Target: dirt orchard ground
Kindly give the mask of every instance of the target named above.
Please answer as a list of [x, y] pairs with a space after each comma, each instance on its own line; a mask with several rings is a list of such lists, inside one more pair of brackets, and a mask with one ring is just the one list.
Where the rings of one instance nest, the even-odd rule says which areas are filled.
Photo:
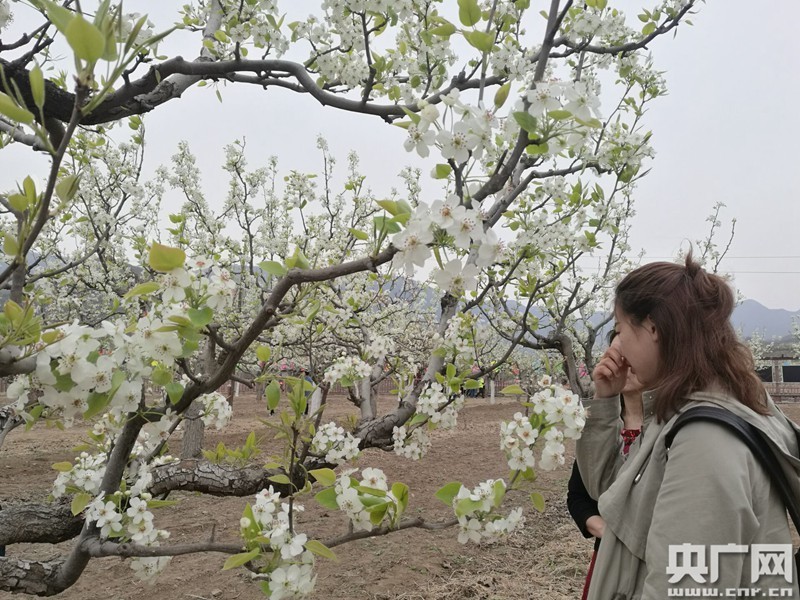
[[[337, 547], [338, 562], [318, 558], [315, 598], [386, 600], [557, 600], [579, 598], [591, 552], [591, 542], [583, 539], [568, 515], [565, 503], [566, 487], [575, 447], [569, 444], [565, 467], [550, 473], [541, 473], [535, 487], [546, 497], [546, 510], [541, 514], [532, 509], [527, 492], [510, 492], [504, 510], [523, 505], [526, 518], [525, 529], [504, 543], [483, 547], [458, 544], [456, 528], [435, 532], [412, 529]], [[499, 422], [510, 418], [519, 408], [515, 402], [501, 398], [494, 406], [482, 399], [470, 399], [461, 413], [456, 430], [433, 433], [433, 447], [425, 458], [415, 462], [373, 449], [363, 452], [355, 466], [372, 466], [384, 469], [390, 481], [402, 481], [410, 487], [411, 495], [407, 515], [443, 520], [452, 516], [452, 511], [433, 496], [437, 489], [449, 481], [460, 481], [470, 486], [489, 478], [507, 477], [508, 470], [499, 447]], [[155, 595], [163, 599], [224, 600], [264, 598], [244, 570], [221, 571], [225, 555], [208, 554], [176, 557], [153, 586], [137, 582], [128, 564], [117, 558], [94, 559], [77, 584], [58, 597], [73, 600], [150, 600]], [[40, 501], [49, 494], [55, 475], [51, 464], [71, 459], [86, 430], [78, 428], [63, 431], [38, 424], [30, 432], [13, 431], [0, 451], [0, 502]], [[156, 510], [155, 525], [171, 532], [170, 544], [206, 540], [214, 530], [216, 541], [238, 541], [238, 522], [248, 498], [214, 498], [192, 493], [171, 494], [178, 505]], [[219, 440], [232, 447], [241, 445], [251, 429], [267, 441], [270, 431], [258, 420], [269, 418], [266, 408], [249, 395], [235, 399], [233, 422], [224, 431], [207, 433], [205, 447], [213, 447]], [[345, 515], [319, 507], [310, 495], [299, 500], [305, 507], [297, 528], [312, 538], [324, 539], [347, 531]], [[58, 546], [21, 544], [7, 548], [8, 555], [50, 560], [69, 550], [70, 542]], [[354, 411], [343, 398], [331, 398], [326, 416], [343, 422]], [[800, 405], [783, 407], [792, 419], [800, 419]], [[0, 592], [0, 599], [33, 597]], [[173, 443], [172, 453], [179, 454], [179, 444]], [[268, 451], [258, 458], [267, 462]], [[391, 408], [388, 399], [382, 409]]]

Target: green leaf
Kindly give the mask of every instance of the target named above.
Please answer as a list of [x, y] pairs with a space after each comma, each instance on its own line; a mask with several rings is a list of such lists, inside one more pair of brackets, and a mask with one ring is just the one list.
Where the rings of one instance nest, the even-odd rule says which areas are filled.
[[34, 102], [39, 109], [42, 109], [45, 101], [45, 85], [42, 70], [37, 63], [29, 73], [29, 77], [31, 92]]
[[277, 406], [279, 402], [280, 398], [280, 387], [277, 381], [273, 380], [266, 388], [265, 393], [266, 391], [267, 405], [270, 410], [274, 410]]
[[572, 117], [572, 113], [567, 110], [560, 109], [556, 110], [548, 111], [548, 116], [555, 120], [564, 120]]
[[34, 121], [34, 117], [33, 113], [17, 105], [11, 97], [4, 93], [0, 92], [0, 114], [8, 118], [13, 121], [28, 124], [32, 123]]
[[496, 509], [501, 505], [504, 498], [506, 492], [506, 488], [505, 484], [503, 480], [496, 480], [493, 487], [493, 504]]
[[429, 416], [422, 413], [415, 413], [408, 424], [408, 426], [413, 426], [417, 424], [427, 422]]
[[642, 29], [642, 34], [646, 36], [650, 35], [651, 34], [656, 30], [657, 24], [654, 22], [650, 22], [645, 25]]
[[511, 82], [507, 82], [499, 88], [495, 94], [494, 99], [494, 104], [497, 109], [501, 108], [505, 103], [508, 97], [510, 90]]
[[472, 390], [481, 388], [481, 382], [476, 379], [467, 379], [464, 383], [464, 388], [468, 390]]
[[172, 382], [164, 386], [167, 394], [170, 401], [173, 405], [178, 403], [183, 396], [184, 388], [180, 383], [176, 382]]
[[35, 184], [33, 180], [30, 176], [26, 176], [23, 182], [23, 190], [26, 197], [30, 203], [35, 202], [37, 197]]
[[357, 229], [349, 228], [348, 230], [351, 235], [357, 239], [364, 241], [368, 240], [369, 236], [367, 233]]
[[325, 487], [333, 486], [336, 481], [336, 477], [335, 473], [332, 469], [326, 468], [310, 470], [309, 474], [318, 482]]
[[415, 125], [419, 124], [421, 120], [421, 116], [418, 114], [410, 110], [403, 106], [401, 107], [404, 112], [411, 120]]
[[379, 525], [384, 519], [389, 507], [389, 503], [385, 503], [379, 504], [369, 508], [367, 510], [370, 514], [370, 522], [375, 526]]
[[183, 266], [186, 258], [185, 252], [181, 249], [167, 246], [154, 242], [150, 248], [149, 257], [149, 266], [158, 272], [168, 272]]
[[137, 296], [149, 294], [158, 290], [160, 286], [157, 282], [147, 282], [138, 285], [133, 288], [126, 293], [124, 297], [125, 299], [129, 299]]
[[69, 175], [63, 178], [56, 184], [55, 189], [56, 194], [62, 201], [66, 202], [72, 199], [79, 188], [79, 175]]
[[202, 328], [210, 323], [213, 317], [213, 310], [207, 306], [201, 309], [188, 308], [187, 314], [193, 325], [198, 328]]
[[398, 205], [396, 201], [388, 200], [379, 200], [375, 202], [380, 206], [387, 212], [393, 216], [396, 216], [400, 211]]
[[334, 552], [326, 546], [317, 540], [308, 540], [304, 546], [306, 549], [314, 554], [333, 560], [338, 560], [338, 559]]
[[173, 379], [173, 372], [162, 367], [157, 367], [153, 372], [151, 376], [151, 381], [157, 385], [164, 386], [170, 383]]
[[393, 496], [397, 499], [400, 512], [405, 512], [409, 501], [409, 489], [406, 484], [399, 482], [395, 482], [392, 486], [391, 491]]
[[376, 227], [379, 231], [383, 231], [384, 229], [390, 234], [398, 233], [402, 230], [397, 222], [392, 219], [389, 219], [384, 216], [375, 216], [373, 219]]
[[454, 34], [457, 30], [456, 26], [448, 21], [443, 19], [441, 24], [438, 25], [429, 29], [428, 32], [433, 35], [441, 37], [448, 38]]
[[109, 394], [105, 393], [91, 393], [87, 401], [88, 407], [86, 411], [83, 414], [84, 419], [89, 419], [105, 411], [106, 407], [109, 405], [111, 398]]
[[491, 52], [494, 45], [495, 37], [494, 33], [479, 31], [464, 31], [463, 35], [469, 44], [483, 53]]
[[49, 0], [43, 0], [43, 1], [35, 3], [45, 8], [48, 18], [63, 35], [74, 16], [73, 12], [63, 7], [56, 3]]
[[533, 492], [530, 496], [532, 502], [535, 509], [539, 512], [543, 512], [545, 509], [545, 502], [544, 498], [541, 494], [537, 492]]
[[256, 355], [258, 360], [266, 363], [270, 360], [271, 354], [271, 350], [269, 346], [264, 345], [260, 345], [256, 350]]
[[264, 261], [259, 263], [259, 267], [263, 270], [272, 275], [277, 277], [281, 277], [285, 275], [287, 271], [286, 267], [280, 263], [275, 261]]
[[24, 195], [20, 194], [10, 194], [7, 198], [13, 209], [21, 213], [28, 209], [30, 205], [28, 198]]
[[226, 560], [223, 566], [223, 571], [228, 570], [242, 566], [258, 557], [260, 554], [260, 548], [256, 548], [248, 552], [232, 555]]
[[74, 517], [82, 512], [88, 505], [92, 501], [92, 496], [89, 494], [84, 492], [80, 492], [73, 497], [71, 504], [71, 511]]
[[356, 485], [356, 489], [363, 494], [369, 494], [377, 497], [382, 498], [386, 497], [387, 493], [385, 490], [383, 490], [362, 485]]
[[22, 319], [24, 315], [24, 311], [21, 306], [12, 300], [8, 299], [6, 302], [3, 309], [5, 316], [10, 320], [12, 324], [18, 324]]
[[512, 384], [502, 389], [499, 393], [502, 395], [525, 395], [526, 393], [520, 386], [516, 384]]
[[481, 20], [481, 10], [477, 0], [458, 0], [459, 12], [459, 19], [464, 26], [471, 27]]
[[279, 474], [269, 477], [268, 479], [273, 482], [279, 484], [289, 485], [291, 483], [287, 475], [283, 474]]
[[513, 116], [515, 120], [523, 130], [530, 134], [535, 134], [538, 129], [537, 119], [525, 111], [513, 112]]
[[442, 164], [440, 163], [435, 166], [433, 174], [433, 177], [437, 179], [446, 179], [450, 175], [452, 171], [452, 167], [448, 164]]
[[440, 488], [434, 496], [446, 504], [446, 505], [451, 506], [454, 498], [455, 498], [463, 485], [459, 482], [451, 482]]
[[470, 514], [480, 509], [483, 505], [483, 501], [474, 501], [467, 497], [460, 500], [456, 503], [455, 509], [455, 513], [457, 517], [466, 516], [464, 515]]
[[101, 58], [105, 51], [106, 41], [104, 36], [100, 30], [94, 25], [84, 19], [81, 14], [74, 15], [64, 32], [65, 37], [77, 57], [88, 62], [95, 62]]
[[67, 472], [71, 471], [74, 465], [69, 462], [60, 462], [52, 465], [52, 468], [60, 472]]
[[549, 147], [547, 143], [541, 144], [529, 144], [525, 149], [527, 154], [535, 156], [545, 154], [549, 151]]
[[16, 256], [19, 251], [19, 244], [16, 238], [11, 235], [5, 234], [3, 242], [3, 251], [5, 255], [12, 256]]
[[320, 505], [326, 508], [333, 510], [338, 510], [339, 508], [338, 504], [336, 500], [336, 493], [335, 488], [331, 487], [321, 491], [315, 495], [315, 498]]
[[286, 267], [290, 269], [292, 268], [307, 269], [310, 267], [310, 263], [298, 245], [294, 252], [291, 256], [286, 259]]

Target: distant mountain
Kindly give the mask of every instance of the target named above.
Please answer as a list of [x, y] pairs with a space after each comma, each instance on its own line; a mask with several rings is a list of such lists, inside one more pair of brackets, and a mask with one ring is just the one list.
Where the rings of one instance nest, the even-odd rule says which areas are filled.
[[793, 312], [783, 309], [771, 309], [766, 307], [754, 300], [748, 299], [736, 307], [731, 318], [735, 328], [740, 329], [745, 337], [750, 337], [754, 332], [758, 332], [768, 342], [774, 338], [784, 338], [791, 334], [792, 318], [800, 318], [800, 311]]

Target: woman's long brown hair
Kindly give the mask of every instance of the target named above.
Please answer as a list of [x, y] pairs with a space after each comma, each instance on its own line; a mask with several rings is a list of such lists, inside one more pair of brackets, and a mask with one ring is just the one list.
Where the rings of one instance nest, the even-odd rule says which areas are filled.
[[659, 379], [655, 410], [658, 420], [666, 420], [688, 401], [688, 394], [717, 385], [726, 390], [740, 402], [758, 413], [767, 414], [765, 390], [755, 371], [752, 353], [737, 337], [730, 320], [735, 303], [733, 291], [722, 277], [707, 272], [694, 261], [690, 250], [684, 265], [662, 262], [647, 264], [629, 273], [616, 287], [616, 308], [640, 325], [648, 316], [655, 326], [658, 335], [660, 355]]

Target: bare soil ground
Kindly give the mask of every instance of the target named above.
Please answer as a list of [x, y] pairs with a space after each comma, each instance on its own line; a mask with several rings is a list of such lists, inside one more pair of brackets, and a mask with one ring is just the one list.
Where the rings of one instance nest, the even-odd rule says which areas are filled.
[[[456, 529], [440, 531], [405, 530], [383, 537], [357, 541], [337, 548], [338, 562], [319, 559], [315, 598], [385, 600], [557, 600], [579, 598], [591, 552], [591, 543], [583, 539], [566, 512], [565, 494], [574, 448], [569, 446], [566, 466], [552, 473], [541, 473], [535, 488], [546, 496], [546, 509], [541, 515], [531, 507], [527, 492], [510, 492], [505, 507], [523, 506], [527, 521], [524, 530], [504, 543], [483, 547], [458, 544]], [[416, 463], [376, 449], [364, 452], [355, 466], [383, 468], [391, 481], [402, 481], [412, 489], [408, 514], [443, 520], [453, 515], [449, 508], [433, 497], [436, 490], [449, 481], [460, 481], [470, 486], [489, 478], [506, 477], [508, 470], [499, 447], [499, 421], [510, 419], [519, 405], [501, 398], [494, 406], [482, 399], [471, 399], [461, 414], [456, 430], [433, 433], [434, 446], [426, 457]], [[243, 570], [221, 571], [225, 557], [219, 554], [178, 556], [152, 587], [135, 581], [129, 566], [118, 558], [93, 560], [78, 583], [59, 597], [72, 600], [149, 600], [155, 595], [166, 600], [246, 600], [264, 598]], [[0, 502], [41, 501], [49, 493], [55, 474], [50, 465], [74, 458], [73, 447], [80, 443], [86, 429], [76, 428], [64, 431], [37, 425], [30, 432], [13, 431], [0, 451]], [[178, 505], [156, 511], [156, 525], [172, 532], [170, 543], [208, 540], [213, 530], [217, 541], [238, 541], [238, 522], [248, 498], [215, 498], [188, 493], [172, 494]], [[231, 446], [241, 445], [251, 429], [267, 440], [270, 432], [259, 420], [269, 418], [264, 405], [247, 396], [235, 399], [233, 423], [223, 431], [207, 433], [206, 448], [221, 441]], [[319, 507], [310, 495], [300, 500], [306, 507], [297, 529], [321, 540], [347, 531], [345, 516]], [[8, 548], [8, 554], [40, 559], [55, 558], [69, 549], [67, 543], [57, 546], [19, 544]], [[343, 398], [332, 398], [326, 415], [342, 422], [352, 411]], [[800, 419], [800, 405], [784, 407], [791, 418]], [[0, 598], [29, 598], [0, 592]], [[177, 455], [180, 446], [176, 441], [172, 449]], [[266, 462], [268, 451], [259, 458]]]

